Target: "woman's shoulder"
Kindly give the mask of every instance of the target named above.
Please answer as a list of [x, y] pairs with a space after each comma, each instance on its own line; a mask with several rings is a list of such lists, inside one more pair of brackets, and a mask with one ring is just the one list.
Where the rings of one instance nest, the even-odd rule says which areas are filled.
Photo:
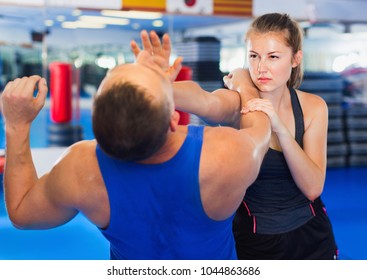
[[316, 94], [311, 93], [298, 90], [297, 89], [297, 94], [301, 105], [304, 117], [305, 124], [306, 130], [313, 122], [314, 124], [313, 120], [318, 120], [316, 123], [323, 123], [327, 124], [328, 114], [328, 108], [327, 104], [324, 99]]
[[312, 109], [316, 109], [318, 108], [323, 109], [327, 109], [327, 104], [324, 99], [320, 96], [316, 94], [303, 91], [297, 89], [296, 91], [300, 102], [303, 109], [308, 109], [308, 108]]

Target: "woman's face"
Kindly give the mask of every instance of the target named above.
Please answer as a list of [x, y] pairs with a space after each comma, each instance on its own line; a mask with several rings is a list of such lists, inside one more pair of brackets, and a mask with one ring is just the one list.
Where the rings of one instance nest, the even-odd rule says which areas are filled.
[[271, 32], [263, 34], [252, 32], [247, 39], [247, 55], [249, 71], [252, 79], [254, 83], [261, 92], [270, 92], [285, 86], [291, 75], [292, 68], [298, 65], [295, 58], [293, 60], [292, 50], [285, 42], [285, 35], [282, 33]]

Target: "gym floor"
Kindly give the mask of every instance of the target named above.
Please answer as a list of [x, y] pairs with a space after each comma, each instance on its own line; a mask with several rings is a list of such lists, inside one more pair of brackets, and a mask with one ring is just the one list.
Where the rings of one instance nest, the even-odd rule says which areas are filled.
[[[80, 214], [70, 222], [58, 228], [47, 230], [18, 230], [12, 226], [6, 213], [2, 192], [0, 190], [0, 259], [5, 260], [102, 260], [110, 258], [108, 244], [102, 235], [85, 217]], [[340, 253], [340, 259], [347, 260], [367, 260], [367, 205], [366, 201], [367, 195], [367, 166], [363, 167], [343, 168], [328, 168], [326, 182], [322, 197], [326, 205], [329, 216], [332, 222]], [[31, 145], [35, 163], [39, 174], [47, 171], [65, 148], [61, 147], [47, 148], [47, 132], [45, 128], [49, 122], [49, 112], [46, 107], [33, 123], [31, 133]], [[93, 135], [91, 127], [90, 109], [81, 109], [78, 123], [83, 129], [84, 139], [92, 139]], [[4, 131], [0, 130], [0, 148], [4, 148]]]

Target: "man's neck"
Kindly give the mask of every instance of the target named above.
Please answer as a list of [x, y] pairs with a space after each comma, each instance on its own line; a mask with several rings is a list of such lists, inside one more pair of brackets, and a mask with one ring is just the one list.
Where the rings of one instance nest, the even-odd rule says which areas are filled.
[[144, 164], [158, 164], [163, 163], [169, 160], [174, 157], [181, 147], [186, 138], [187, 132], [187, 127], [185, 126], [179, 126], [175, 132], [168, 132], [167, 138], [165, 143], [155, 154], [148, 158], [141, 161], [139, 161], [139, 163]]

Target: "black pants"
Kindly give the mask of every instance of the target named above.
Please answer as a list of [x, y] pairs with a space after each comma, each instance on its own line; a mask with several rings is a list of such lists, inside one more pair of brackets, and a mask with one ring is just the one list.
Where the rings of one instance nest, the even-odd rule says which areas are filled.
[[292, 231], [280, 234], [271, 234], [273, 235], [253, 233], [253, 220], [243, 205], [237, 210], [233, 225], [233, 230], [236, 243], [237, 254], [239, 259], [254, 260], [269, 260], [273, 259], [282, 260], [306, 260], [337, 259], [338, 255], [338, 251], [329, 217], [328, 217], [321, 199], [317, 199], [313, 205], [316, 216], [300, 227]]

